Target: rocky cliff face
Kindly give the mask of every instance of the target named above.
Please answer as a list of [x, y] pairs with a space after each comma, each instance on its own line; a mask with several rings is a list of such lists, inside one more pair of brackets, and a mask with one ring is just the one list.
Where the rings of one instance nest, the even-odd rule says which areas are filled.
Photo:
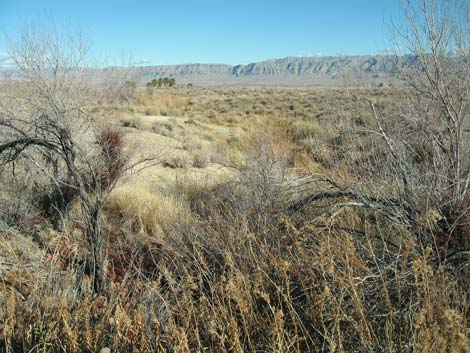
[[[395, 64], [391, 57], [375, 56], [331, 56], [327, 57], [289, 57], [242, 65], [233, 66], [221, 64], [191, 64], [137, 67], [133, 68], [134, 77], [142, 84], [154, 78], [165, 77], [174, 77], [181, 84], [191, 83], [205, 85], [262, 86], [336, 86], [346, 83], [357, 85], [383, 85], [392, 82], [396, 77]], [[399, 60], [399, 65], [404, 66], [412, 64], [414, 58], [402, 56]]]

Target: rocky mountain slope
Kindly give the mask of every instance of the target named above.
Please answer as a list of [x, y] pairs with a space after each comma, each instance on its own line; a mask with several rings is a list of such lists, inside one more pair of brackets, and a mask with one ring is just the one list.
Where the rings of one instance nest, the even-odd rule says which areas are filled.
[[[330, 56], [328, 57], [289, 57], [242, 65], [233, 66], [221, 64], [191, 64], [137, 67], [133, 68], [133, 74], [137, 81], [144, 83], [154, 78], [165, 77], [174, 77], [180, 85], [190, 83], [204, 85], [262, 86], [337, 86], [342, 84], [363, 85], [381, 85], [388, 84], [394, 80], [396, 71], [392, 58], [380, 56]], [[408, 65], [412, 62], [412, 58], [402, 57], [399, 65]]]
[[[363, 87], [386, 86], [397, 82], [396, 64], [403, 67], [413, 65], [414, 57], [406, 56], [397, 58], [382, 56], [328, 56], [322, 57], [316, 56], [314, 57], [289, 57], [233, 66], [224, 64], [191, 64], [133, 67], [124, 70], [130, 74], [133, 80], [143, 85], [155, 78], [171, 77], [176, 79], [178, 85], [190, 84], [207, 86], [272, 87], [328, 87], [355, 86]], [[116, 67], [107, 67], [99, 70], [85, 70], [81, 72], [90, 75], [89, 79], [97, 83], [110, 82], [120, 77], [122, 73], [122, 68]], [[15, 78], [17, 73], [16, 69], [0, 69], [0, 81], [8, 77]]]

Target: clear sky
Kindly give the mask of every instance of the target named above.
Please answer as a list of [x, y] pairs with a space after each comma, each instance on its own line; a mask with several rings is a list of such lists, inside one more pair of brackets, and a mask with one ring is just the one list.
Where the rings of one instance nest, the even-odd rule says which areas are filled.
[[[241, 0], [235, 1], [209, 0], [0, 0], [0, 32], [13, 34], [16, 29], [37, 19], [54, 18], [59, 24], [67, 21], [87, 34], [92, 40], [92, 55], [114, 61], [124, 52], [130, 55], [135, 63], [153, 65], [187, 63], [191, 62], [239, 64], [289, 56], [352, 54], [375, 54], [386, 48], [386, 31], [384, 24], [397, 14], [400, 0], [284, 0]], [[6, 51], [4, 39], [0, 38], [0, 61]]]

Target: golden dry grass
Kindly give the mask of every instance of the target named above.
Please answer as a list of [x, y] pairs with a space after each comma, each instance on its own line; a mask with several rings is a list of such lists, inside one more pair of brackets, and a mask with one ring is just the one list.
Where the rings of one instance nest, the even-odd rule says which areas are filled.
[[163, 230], [167, 229], [180, 217], [186, 212], [182, 200], [177, 200], [177, 195], [171, 195], [156, 191], [152, 191], [144, 185], [127, 184], [119, 187], [112, 191], [106, 203], [106, 210], [108, 214], [114, 221], [123, 226], [128, 226], [134, 232], [156, 236], [161, 238], [163, 234]]
[[[470, 349], [470, 325], [468, 285], [465, 274], [436, 258], [429, 248], [423, 248], [414, 234], [377, 216], [350, 209], [338, 214], [334, 222], [326, 211], [329, 203], [322, 201], [295, 211], [289, 210], [283, 186], [313, 172], [332, 177], [344, 184], [364, 187], [363, 181], [375, 182], [374, 176], [353, 174], [372, 147], [366, 135], [349, 134], [352, 127], [369, 128], [373, 124], [366, 102], [356, 97], [365, 96], [375, 99], [388, 117], [393, 117], [393, 104], [401, 93], [383, 90], [371, 91], [193, 88], [140, 92], [134, 105], [118, 107], [109, 119], [125, 128], [128, 143], [138, 152], [164, 151], [169, 161], [135, 174], [129, 173], [107, 199], [103, 220], [111, 291], [99, 295], [90, 293], [90, 275], [83, 259], [89, 252], [80, 232], [80, 222], [70, 222], [64, 235], [50, 232], [46, 223], [34, 239], [24, 234], [1, 232], [0, 265], [3, 286], [0, 290], [0, 348], [10, 352], [96, 352], [107, 348], [113, 352], [391, 352], [467, 353]], [[186, 159], [176, 168], [176, 159]]]

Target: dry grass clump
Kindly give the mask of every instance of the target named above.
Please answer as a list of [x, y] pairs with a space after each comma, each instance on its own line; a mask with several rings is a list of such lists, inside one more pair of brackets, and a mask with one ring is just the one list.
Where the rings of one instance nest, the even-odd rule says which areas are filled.
[[152, 105], [156, 107], [163, 108], [182, 108], [189, 104], [189, 98], [175, 94], [172, 94], [161, 91], [155, 91], [150, 94], [144, 94], [137, 98], [136, 103], [144, 105]]
[[324, 129], [321, 128], [317, 122], [311, 121], [307, 121], [300, 120], [293, 122], [290, 128], [290, 131], [294, 140], [297, 142], [307, 138], [317, 139], [321, 139], [322, 134], [324, 134]]
[[109, 215], [114, 218], [114, 222], [126, 227], [134, 232], [161, 236], [163, 231], [167, 229], [176, 219], [182, 208], [181, 202], [176, 199], [171, 195], [161, 192], [153, 192], [144, 186], [131, 184], [118, 187], [110, 194], [106, 204], [106, 210]]
[[156, 108], [152, 107], [148, 107], [144, 109], [144, 114], [148, 116], [153, 116], [160, 115], [160, 110]]
[[177, 124], [175, 119], [169, 119], [165, 121], [157, 121], [153, 122], [152, 127], [152, 131], [163, 136], [167, 136], [170, 137], [174, 135], [176, 130]]
[[200, 152], [193, 153], [192, 158], [192, 166], [196, 168], [205, 168], [207, 164], [208, 160], [206, 153], [204, 151], [200, 151]]
[[173, 93], [168, 93], [161, 90], [154, 90], [150, 92], [140, 92], [135, 102], [138, 110], [143, 112], [146, 115], [177, 116], [181, 116], [183, 111], [190, 103], [190, 98], [188, 97]]
[[144, 119], [143, 119], [139, 116], [128, 116], [121, 118], [120, 121], [122, 127], [139, 129], [140, 130], [144, 129], [146, 124], [145, 123]]
[[173, 155], [167, 158], [162, 164], [162, 166], [166, 168], [177, 169], [183, 169], [190, 165], [191, 163], [190, 158], [185, 154], [180, 154], [176, 155]]

